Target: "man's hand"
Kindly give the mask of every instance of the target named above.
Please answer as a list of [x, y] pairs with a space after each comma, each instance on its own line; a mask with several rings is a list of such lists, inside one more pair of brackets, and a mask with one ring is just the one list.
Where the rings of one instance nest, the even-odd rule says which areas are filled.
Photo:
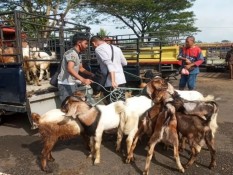
[[185, 64], [185, 68], [188, 70], [191, 70], [189, 69], [193, 66], [190, 64], [186, 65]]
[[118, 84], [116, 82], [112, 82], [112, 86], [114, 89], [118, 87]]
[[190, 60], [186, 58], [185, 62], [186, 62], [187, 65], [191, 64], [191, 61]]
[[83, 79], [82, 82], [84, 85], [90, 85], [93, 81], [89, 79]]
[[184, 60], [185, 62], [186, 58], [180, 56], [179, 58], [178, 56], [178, 60]]

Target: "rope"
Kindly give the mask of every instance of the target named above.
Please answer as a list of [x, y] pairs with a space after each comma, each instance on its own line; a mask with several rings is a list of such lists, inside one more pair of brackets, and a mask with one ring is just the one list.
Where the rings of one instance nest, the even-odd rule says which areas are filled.
[[126, 71], [123, 72], [131, 76], [141, 80], [141, 79], [148, 80], [152, 80], [149, 78], [147, 78], [135, 75]]
[[[113, 102], [120, 100], [125, 100], [125, 96], [124, 91], [131, 91], [135, 90], [140, 91], [143, 89], [141, 88], [134, 88], [118, 87], [116, 88], [111, 91], [108, 90], [102, 85], [97, 82], [92, 82], [102, 87], [104, 91], [108, 92], [109, 94], [105, 96], [99, 100], [94, 104], [91, 106], [96, 106], [98, 104], [106, 98], [110, 96], [110, 101]], [[86, 91], [87, 93], [87, 90]]]

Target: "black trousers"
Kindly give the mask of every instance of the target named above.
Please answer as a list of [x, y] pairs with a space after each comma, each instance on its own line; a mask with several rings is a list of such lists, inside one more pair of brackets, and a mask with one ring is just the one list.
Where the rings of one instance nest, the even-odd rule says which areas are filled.
[[[108, 91], [112, 91], [114, 89], [111, 87], [105, 87], [105, 88], [107, 91], [104, 90], [103, 91], [103, 95], [105, 96], [109, 96], [105, 98], [105, 103], [104, 101], [105, 105], [111, 104], [110, 103], [112, 102], [109, 94], [112, 92], [106, 92]], [[125, 100], [125, 93], [123, 91], [122, 97], [118, 100]], [[117, 86], [119, 87], [125, 87], [125, 84], [121, 84], [119, 85]]]

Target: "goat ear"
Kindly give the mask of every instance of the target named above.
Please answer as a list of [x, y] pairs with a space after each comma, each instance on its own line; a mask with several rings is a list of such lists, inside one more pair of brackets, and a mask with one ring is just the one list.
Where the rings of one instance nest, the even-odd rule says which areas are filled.
[[75, 120], [77, 113], [77, 105], [73, 104], [71, 104], [70, 106], [69, 104], [68, 111], [65, 115], [68, 116], [72, 116]]
[[149, 97], [152, 98], [152, 95], [154, 91], [154, 88], [152, 86], [152, 82], [151, 80], [148, 84], [147, 82], [146, 88], [146, 92]]
[[63, 112], [67, 112], [67, 104], [69, 100], [70, 97], [68, 97], [70, 96], [66, 97], [64, 101], [62, 102], [61, 107], [61, 111]]

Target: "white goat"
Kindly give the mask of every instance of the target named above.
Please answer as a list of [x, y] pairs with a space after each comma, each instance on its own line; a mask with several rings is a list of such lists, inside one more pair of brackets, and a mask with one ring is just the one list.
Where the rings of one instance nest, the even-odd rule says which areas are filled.
[[[40, 74], [39, 79], [41, 82], [42, 78], [43, 80], [44, 72], [46, 72], [46, 79], [49, 79], [50, 77], [49, 67], [50, 65], [50, 61], [36, 61], [36, 65], [40, 70]], [[38, 52], [33, 52], [32, 54], [32, 58], [35, 59], [47, 60], [51, 60], [50, 56], [45, 52], [41, 51], [36, 51]]]
[[166, 83], [168, 84], [168, 88], [167, 90], [170, 94], [174, 94], [175, 90], [180, 96], [180, 97], [186, 100], [191, 101], [212, 101], [214, 100], [214, 96], [210, 95], [209, 95], [205, 97], [200, 92], [192, 90], [193, 91], [179, 90], [174, 89], [174, 88], [170, 83]]
[[100, 149], [102, 138], [103, 133], [106, 129], [107, 130], [113, 129], [118, 127], [120, 122], [120, 113], [124, 110], [120, 107], [122, 107], [124, 102], [122, 101], [115, 102], [105, 106], [106, 105], [97, 105], [96, 107], [92, 107], [84, 101], [81, 99], [77, 97], [68, 97], [63, 103], [62, 107], [62, 111], [66, 112], [66, 116], [71, 116], [75, 119], [77, 117], [80, 121], [84, 128], [84, 132], [91, 137], [90, 140], [91, 153], [89, 157], [94, 157], [94, 164], [96, 164], [100, 163]]
[[[145, 96], [141, 96], [137, 97], [133, 97], [126, 99], [126, 101], [123, 107], [120, 108], [125, 110], [121, 113], [120, 127], [118, 128], [117, 143], [116, 151], [119, 151], [121, 146], [121, 142], [122, 140], [123, 134], [128, 135], [127, 140], [126, 138], [127, 148], [127, 155], [129, 152], [135, 135], [138, 130], [139, 119], [146, 111], [152, 107], [152, 100]], [[122, 103], [118, 103], [117, 105], [123, 105]]]

